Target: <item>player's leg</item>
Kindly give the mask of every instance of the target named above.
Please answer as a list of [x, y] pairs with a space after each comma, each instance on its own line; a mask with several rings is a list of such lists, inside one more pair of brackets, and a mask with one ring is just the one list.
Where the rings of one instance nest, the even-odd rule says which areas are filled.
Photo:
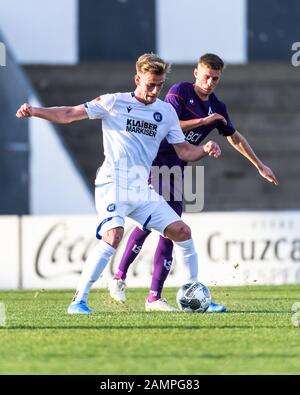
[[[191, 237], [190, 231], [186, 224], [177, 222], [179, 223], [174, 223], [168, 226], [165, 231], [165, 235], [175, 242], [177, 249], [177, 255], [179, 258], [179, 260], [183, 262], [189, 275], [186, 282], [191, 282], [198, 281], [198, 261], [197, 254], [195, 250], [193, 241]], [[211, 313], [220, 313], [226, 311], [226, 307], [222, 305], [216, 303], [212, 301], [211, 304], [206, 312]], [[184, 232], [186, 232], [186, 237], [184, 236]]]
[[[186, 228], [186, 237], [184, 237], [184, 228], [188, 226], [183, 223], [173, 223], [167, 227], [165, 231], [165, 235], [174, 241], [178, 249], [177, 254], [179, 258], [184, 264], [189, 275], [187, 282], [192, 282], [197, 281], [198, 275], [198, 261], [197, 254], [194, 247], [194, 244], [188, 229]], [[206, 312], [211, 313], [220, 313], [226, 311], [226, 307], [222, 305], [216, 303], [212, 301], [211, 304]]]
[[145, 241], [151, 232], [148, 230], [144, 231], [137, 226], [132, 232], [129, 237], [126, 247], [118, 268], [118, 272], [114, 276], [115, 279], [125, 280], [127, 273], [128, 269], [131, 264], [136, 258], [140, 252]]
[[[189, 227], [180, 220], [178, 220], [167, 227], [166, 230], [165, 235], [173, 238], [173, 240], [180, 249], [182, 255], [180, 260], [189, 268], [188, 272], [193, 274], [187, 278], [185, 282], [192, 282], [197, 281], [198, 265], [197, 256], [191, 236]], [[159, 274], [158, 277], [154, 275], [151, 287], [152, 290], [157, 290], [159, 298], [152, 298], [155, 294], [154, 292], [151, 296], [151, 290], [146, 302], [145, 307], [146, 311], [173, 311], [177, 310], [168, 303], [166, 299], [161, 298], [161, 294], [164, 282], [169, 272], [164, 265], [157, 265], [156, 269]], [[169, 239], [161, 236], [160, 241], [161, 245], [167, 250], [163, 251], [165, 255], [172, 254], [173, 246], [173, 242]]]
[[[180, 216], [166, 203], [164, 199], [153, 190], [152, 189], [148, 201], [143, 205], [130, 214], [131, 217], [141, 224], [145, 228], [158, 230], [162, 235], [165, 228], [171, 223], [180, 220]], [[158, 264], [155, 266], [151, 290], [157, 291], [159, 297], [161, 292], [160, 287], [162, 287], [168, 272], [167, 268], [172, 260], [172, 242], [164, 237], [161, 237], [156, 251], [155, 258]], [[165, 299], [157, 298], [155, 293], [150, 296], [154, 296], [154, 300], [149, 301], [147, 297], [145, 308], [149, 311], [178, 311], [174, 307], [170, 306]], [[168, 262], [163, 261], [162, 257], [165, 257]]]
[[[181, 255], [180, 261], [182, 261], [187, 266], [189, 274], [185, 282], [192, 282], [197, 281], [198, 269], [198, 260], [193, 241], [191, 237], [191, 229], [183, 222], [178, 214], [161, 198], [156, 204], [154, 202], [155, 198], [142, 208], [142, 210], [137, 210], [132, 213], [132, 218], [143, 224], [143, 220], [147, 224], [147, 228], [152, 228], [158, 231], [169, 239], [174, 241], [178, 248], [179, 255]], [[147, 300], [145, 305], [146, 311], [174, 311], [176, 309], [169, 305], [165, 299], [161, 298], [151, 303]]]
[[170, 271], [172, 264], [173, 259], [172, 255], [173, 249], [173, 242], [170, 240], [162, 236], [160, 236], [158, 244], [156, 250], [154, 258], [154, 268], [152, 276], [151, 287], [147, 298], [146, 309], [150, 310], [154, 305], [154, 304], [161, 299], [161, 295], [164, 283]]
[[[108, 287], [111, 297], [115, 300], [119, 302], [126, 302], [126, 285], [125, 281], [129, 267], [138, 256], [146, 239], [152, 231], [148, 230], [144, 230], [137, 227], [131, 233], [127, 242], [123, 256], [118, 267], [118, 271], [114, 274], [113, 279], [109, 282]], [[160, 250], [164, 251], [167, 249], [159, 241], [154, 260], [154, 275], [157, 280], [160, 276], [159, 270], [165, 271], [160, 264], [156, 263], [161, 261], [160, 257]], [[162, 194], [163, 187], [161, 178], [157, 179], [157, 193]], [[149, 178], [149, 184], [154, 181], [153, 174]], [[166, 276], [168, 274], [163, 273], [162, 276]], [[156, 182], [153, 183], [156, 185]], [[162, 262], [164, 262], [163, 258]]]
[[186, 282], [191, 282], [198, 281], [198, 256], [195, 249], [190, 227], [181, 220], [172, 223], [166, 227], [164, 231], [164, 235], [171, 240], [173, 240], [177, 248], [177, 254], [179, 261], [183, 263], [186, 269], [187, 275]]
[[127, 244], [116, 274], [114, 275], [112, 280], [110, 281], [108, 285], [110, 296], [115, 300], [119, 302], [126, 302], [126, 285], [125, 281], [128, 269], [131, 264], [136, 258], [141, 250], [144, 242], [148, 236], [152, 232], [148, 230], [144, 231], [137, 226], [132, 232], [127, 242]]
[[86, 261], [78, 283], [76, 291], [71, 304], [68, 309], [68, 314], [88, 314], [92, 312], [86, 303], [91, 289], [93, 285], [98, 279], [105, 268], [109, 260], [115, 252], [123, 236], [124, 228], [122, 227], [117, 227], [107, 231], [103, 235], [103, 237], [90, 253]]
[[161, 298], [161, 294], [164, 282], [169, 274], [172, 264], [173, 259], [172, 255], [173, 251], [173, 242], [170, 240], [160, 235], [159, 239], [154, 258], [154, 270], [153, 270], [151, 286], [148, 296], [148, 302], [153, 302]]
[[[172, 239], [178, 248], [179, 260], [184, 263], [187, 269], [188, 276], [184, 282], [193, 282], [197, 281], [198, 271], [198, 259], [191, 236], [191, 230], [178, 216], [177, 220], [166, 226], [164, 233], [167, 237], [161, 237], [160, 242], [166, 249], [164, 252], [165, 255], [172, 254], [173, 244]], [[152, 282], [151, 289], [156, 289], [160, 296], [154, 301], [151, 297], [151, 290], [145, 305], [146, 311], [173, 311], [177, 310], [168, 303], [165, 299], [161, 298], [161, 294], [164, 282], [170, 270], [161, 269], [163, 265], [157, 265], [156, 268], [159, 274], [156, 279], [155, 275]], [[156, 225], [156, 229], [159, 230], [159, 226], [154, 219], [152, 226]], [[170, 221], [172, 217], [170, 214]]]
[[86, 261], [78, 283], [77, 289], [71, 304], [68, 309], [68, 314], [88, 314], [92, 312], [87, 305], [87, 299], [92, 286], [99, 277], [103, 271], [112, 255], [114, 254], [122, 238], [124, 231], [124, 216], [122, 216], [123, 211], [126, 210], [126, 206], [118, 205], [119, 211], [116, 210], [115, 197], [115, 188], [113, 184], [108, 184], [96, 189], [96, 207], [101, 220], [97, 230], [96, 236], [100, 241], [94, 248], [89, 255]]
[[[160, 236], [158, 244], [156, 250], [154, 258], [154, 270], [153, 270], [151, 286], [147, 299], [149, 303], [153, 303], [157, 300], [161, 299], [161, 294], [165, 280], [170, 272], [172, 266], [173, 258], [173, 242], [167, 238]], [[183, 209], [183, 203], [180, 201], [174, 201], [174, 199], [167, 202], [170, 207], [181, 217]]]

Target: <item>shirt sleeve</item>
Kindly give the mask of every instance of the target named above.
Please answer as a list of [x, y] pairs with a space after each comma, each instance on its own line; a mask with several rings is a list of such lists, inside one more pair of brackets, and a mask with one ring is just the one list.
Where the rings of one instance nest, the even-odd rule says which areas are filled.
[[185, 137], [180, 126], [179, 120], [175, 110], [174, 109], [170, 104], [169, 126], [169, 131], [166, 137], [167, 140], [169, 144], [176, 144], [181, 143], [185, 141]]
[[180, 120], [180, 118], [183, 108], [184, 101], [180, 94], [180, 92], [177, 86], [172, 86], [174, 87], [171, 87], [167, 94], [165, 98], [165, 101], [172, 105], [176, 112]]
[[223, 106], [221, 115], [226, 119], [227, 123], [227, 125], [225, 125], [221, 122], [218, 122], [216, 126], [218, 130], [220, 135], [226, 136], [230, 136], [234, 134], [236, 130], [229, 117], [225, 104], [223, 102]]
[[91, 119], [103, 119], [109, 114], [112, 109], [116, 99], [114, 94], [106, 94], [101, 96], [100, 96], [89, 102], [84, 103], [84, 106], [90, 120]]

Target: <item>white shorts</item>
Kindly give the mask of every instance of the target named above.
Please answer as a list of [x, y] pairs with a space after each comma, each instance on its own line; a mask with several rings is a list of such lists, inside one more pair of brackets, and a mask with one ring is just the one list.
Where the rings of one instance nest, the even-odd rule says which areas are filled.
[[118, 227], [124, 227], [125, 221], [125, 217], [130, 217], [141, 225], [144, 230], [149, 230], [153, 229], [164, 235], [164, 231], [169, 224], [182, 220], [177, 214], [157, 192], [149, 184], [148, 188], [141, 191], [119, 189], [118, 192], [115, 183], [105, 183], [107, 184], [97, 185], [95, 189], [95, 195], [96, 209], [98, 213], [100, 222], [96, 232], [97, 238], [101, 239], [103, 234], [109, 230]]

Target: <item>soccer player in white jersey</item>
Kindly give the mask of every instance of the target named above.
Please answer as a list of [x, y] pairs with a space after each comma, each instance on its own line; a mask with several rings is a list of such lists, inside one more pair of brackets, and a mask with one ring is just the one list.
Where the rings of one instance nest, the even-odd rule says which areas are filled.
[[[96, 207], [99, 217], [99, 225], [97, 231], [99, 242], [87, 258], [73, 299], [68, 309], [68, 314], [88, 314], [92, 312], [86, 302], [92, 286], [101, 274], [121, 241], [124, 231], [124, 220], [126, 216], [135, 220], [145, 229], [153, 229], [173, 241], [177, 245], [182, 261], [190, 271], [186, 282], [198, 281], [198, 261], [190, 229], [166, 202], [147, 182], [152, 163], [157, 154], [161, 141], [165, 138], [173, 145], [179, 158], [186, 161], [196, 161], [207, 155], [218, 158], [221, 152], [219, 145], [212, 141], [200, 146], [191, 145], [186, 141], [174, 108], [168, 103], [161, 101], [158, 97], [170, 68], [169, 64], [154, 54], [144, 54], [137, 59], [135, 80], [136, 86], [135, 92], [107, 94], [81, 105], [64, 107], [34, 107], [26, 103], [17, 110], [16, 117], [23, 118], [34, 116], [58, 123], [68, 123], [85, 119], [102, 119], [103, 136], [105, 160], [95, 180], [95, 193]], [[176, 310], [161, 298], [160, 303], [168, 310]]]

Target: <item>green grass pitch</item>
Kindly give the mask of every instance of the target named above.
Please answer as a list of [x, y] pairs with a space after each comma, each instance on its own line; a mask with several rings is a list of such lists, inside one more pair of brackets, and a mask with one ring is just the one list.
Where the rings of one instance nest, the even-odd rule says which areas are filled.
[[[148, 313], [144, 311], [144, 302], [147, 293], [146, 289], [128, 289], [126, 305], [121, 305], [110, 300], [106, 290], [92, 290], [89, 303], [96, 314], [89, 316], [67, 316], [66, 310], [73, 293], [71, 290], [35, 291], [0, 291], [0, 302], [5, 304], [7, 325], [0, 327], [0, 374], [146, 374], [271, 374], [300, 374], [300, 329], [292, 325], [292, 305], [296, 302], [300, 302], [300, 286], [250, 286], [248, 287], [216, 287], [211, 289], [214, 300], [226, 304], [229, 310], [226, 314]], [[174, 305], [176, 289], [165, 288], [164, 296]]]

